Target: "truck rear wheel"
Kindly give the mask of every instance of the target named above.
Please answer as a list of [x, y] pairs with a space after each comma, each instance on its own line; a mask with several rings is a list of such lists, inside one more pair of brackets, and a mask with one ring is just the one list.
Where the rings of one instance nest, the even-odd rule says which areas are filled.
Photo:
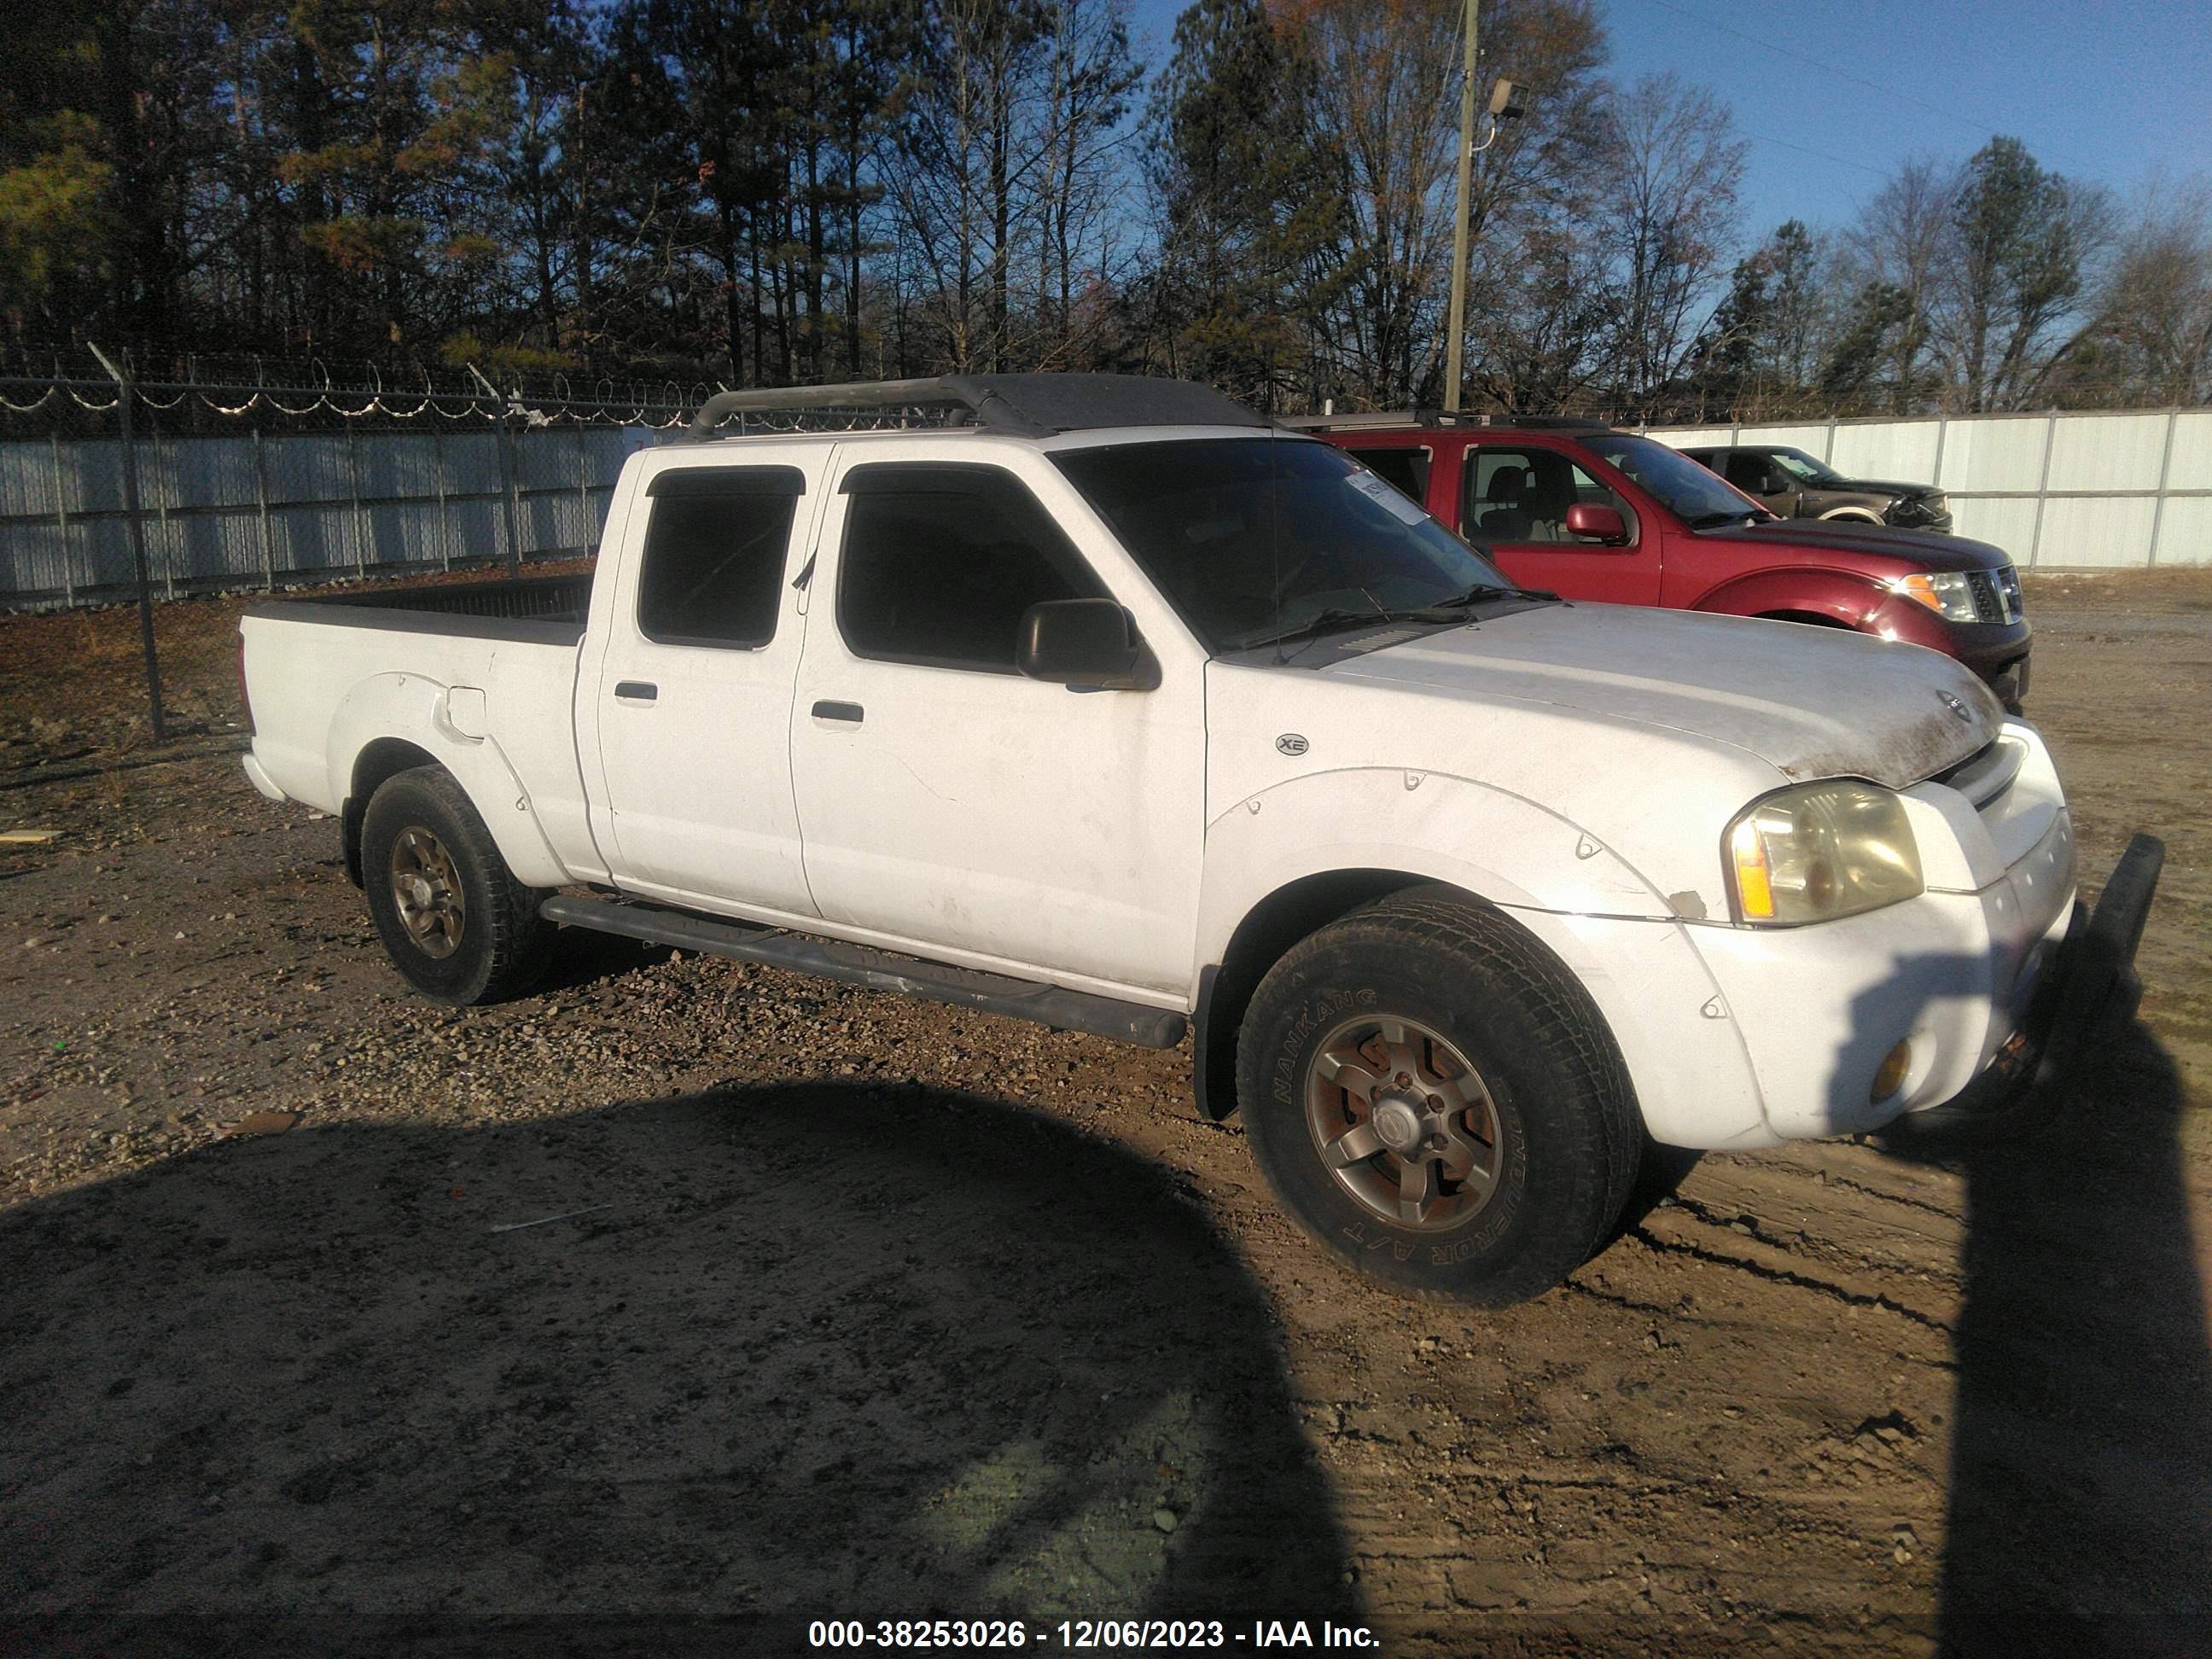
[[1384, 898], [1311, 935], [1275, 963], [1255, 994], [1239, 1041], [1239, 1100], [1255, 1158], [1282, 1204], [1309, 1233], [1338, 1256], [1400, 1292], [1487, 1305], [1508, 1304], [1547, 1291], [1606, 1243], [1627, 1200], [1641, 1158], [1641, 1127], [1624, 1065], [1595, 1006], [1565, 965], [1503, 916], [1447, 889], [1421, 888]]
[[542, 974], [549, 957], [552, 928], [538, 915], [544, 893], [514, 878], [483, 823], [458, 781], [441, 768], [428, 765], [397, 774], [378, 788], [367, 806], [361, 835], [363, 884], [377, 931], [401, 976], [433, 1000], [459, 1006], [504, 1000], [526, 991]]

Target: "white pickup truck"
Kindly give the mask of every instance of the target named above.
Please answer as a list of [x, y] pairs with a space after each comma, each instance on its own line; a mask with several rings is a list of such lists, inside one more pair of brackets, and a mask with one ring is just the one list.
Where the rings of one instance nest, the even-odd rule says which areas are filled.
[[[2077, 901], [2069, 817], [2045, 744], [1954, 660], [1919, 647], [1784, 623], [1565, 602], [1523, 590], [1340, 449], [1277, 429], [1205, 387], [1133, 377], [1012, 374], [716, 396], [684, 441], [635, 453], [619, 479], [592, 576], [264, 604], [241, 623], [256, 787], [340, 816], [345, 858], [400, 974], [431, 998], [466, 1005], [525, 990], [562, 925], [724, 953], [1165, 1048], [1193, 1033], [1199, 1109], [1242, 1115], [1255, 1155], [1286, 1209], [1322, 1243], [1396, 1289], [1495, 1304], [1541, 1292], [1605, 1243], [1620, 1218], [1646, 1144], [1739, 1149], [1906, 1123], [2002, 1124], [2057, 1098], [2090, 1040], [2135, 1008], [2132, 959], [2159, 872], [2159, 844], [2138, 836], [2092, 920]], [[890, 428], [744, 433], [756, 415], [811, 406]]]

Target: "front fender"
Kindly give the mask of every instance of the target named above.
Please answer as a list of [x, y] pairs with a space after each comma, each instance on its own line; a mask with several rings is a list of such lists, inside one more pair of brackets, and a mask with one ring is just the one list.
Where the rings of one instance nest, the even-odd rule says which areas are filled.
[[1759, 617], [1781, 611], [1821, 616], [1845, 627], [1863, 630], [1890, 595], [1883, 586], [1867, 578], [1836, 571], [1774, 570], [1752, 574], [1723, 581], [1686, 607], [1695, 611], [1742, 617]]
[[1449, 774], [1370, 768], [1321, 772], [1290, 780], [1234, 803], [1207, 826], [1201, 884], [1197, 963], [1218, 963], [1240, 921], [1265, 897], [1305, 877], [1349, 870], [1385, 870], [1448, 884], [1504, 907], [1569, 914], [1668, 919], [1674, 914], [1667, 899], [1626, 862], [1583, 827], [1521, 796]]
[[342, 805], [350, 796], [356, 765], [370, 744], [384, 739], [400, 739], [424, 751], [459, 781], [516, 879], [530, 886], [555, 887], [571, 880], [539, 826], [526, 789], [496, 742], [483, 731], [482, 694], [469, 688], [449, 688], [420, 673], [381, 673], [361, 681], [347, 692], [332, 716], [325, 745], [328, 799]]
[[[1443, 883], [1502, 908], [1562, 960], [1592, 996], [1626, 1060], [1648, 1132], [1671, 1144], [1709, 1147], [1771, 1144], [1755, 1079], [1732, 1017], [1690, 938], [1704, 905], [1686, 893], [1681, 908], [1585, 829], [1522, 797], [1451, 775], [1374, 769], [1308, 775], [1237, 802], [1208, 825], [1198, 932], [1200, 975], [1228, 958], [1238, 926], [1266, 901], [1306, 878], [1349, 872], [1380, 872]], [[1201, 1042], [1231, 1054], [1241, 1001], [1221, 1030], [1201, 1030]], [[1263, 964], [1250, 963], [1238, 994], [1247, 996]], [[1234, 1077], [1224, 1060], [1215, 1089]], [[1224, 1115], [1226, 1099], [1207, 1109]]]

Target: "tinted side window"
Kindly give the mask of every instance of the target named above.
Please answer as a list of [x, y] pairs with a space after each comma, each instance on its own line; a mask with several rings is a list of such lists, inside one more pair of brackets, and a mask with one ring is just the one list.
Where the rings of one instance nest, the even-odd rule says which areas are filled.
[[749, 469], [684, 469], [659, 473], [647, 488], [652, 504], [642, 555], [637, 611], [640, 631], [658, 642], [757, 648], [774, 638], [782, 576], [803, 475], [787, 466]]
[[1418, 503], [1426, 507], [1431, 456], [1425, 448], [1360, 448], [1352, 452], [1361, 462]]
[[1015, 479], [994, 467], [889, 465], [854, 469], [843, 485], [850, 495], [838, 585], [838, 623], [847, 643], [857, 655], [966, 670], [1014, 673], [1019, 620], [1030, 605], [1045, 601], [1105, 596], [1102, 587], [1050, 517]]
[[1755, 495], [1766, 492], [1769, 485], [1769, 472], [1773, 470], [1765, 456], [1756, 452], [1741, 451], [1731, 454], [1727, 461], [1724, 476], [1739, 489]]

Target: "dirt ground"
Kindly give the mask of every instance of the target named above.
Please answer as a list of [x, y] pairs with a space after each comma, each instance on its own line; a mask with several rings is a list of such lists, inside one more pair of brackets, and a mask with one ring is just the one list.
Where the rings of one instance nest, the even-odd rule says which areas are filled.
[[1322, 1259], [1270, 1205], [1236, 1127], [1194, 1119], [1185, 1053], [1162, 1054], [599, 938], [579, 942], [538, 995], [461, 1013], [404, 994], [338, 865], [335, 823], [256, 796], [238, 769], [234, 602], [201, 600], [161, 611], [172, 742], [149, 743], [132, 611], [0, 620], [0, 826], [60, 831], [0, 856], [0, 1650], [804, 1651], [806, 1620], [1006, 1616], [1070, 1618], [1223, 1619], [1227, 1648], [1255, 1648], [1253, 1619], [1369, 1627], [1389, 1656], [1637, 1651], [2201, 1653], [2212, 1646], [2212, 1384], [2205, 1290], [2212, 1212], [2212, 572], [2032, 580], [2039, 637], [2029, 706], [2059, 757], [2092, 887], [2136, 827], [2165, 836], [2170, 860], [2142, 950], [2142, 1018], [2068, 1120], [2037, 1141], [1933, 1164], [1851, 1141], [1705, 1159], [1564, 1290], [1502, 1314], [1415, 1307], [1373, 1293]]

